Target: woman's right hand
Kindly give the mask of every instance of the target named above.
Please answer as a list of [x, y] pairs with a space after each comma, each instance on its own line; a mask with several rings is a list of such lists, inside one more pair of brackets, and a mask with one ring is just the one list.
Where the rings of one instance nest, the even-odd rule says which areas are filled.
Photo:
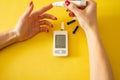
[[97, 11], [96, 13], [97, 4], [92, 0], [87, 0], [87, 5], [85, 9], [79, 9], [76, 5], [69, 1], [68, 0], [69, 5], [68, 3], [67, 7], [70, 11], [70, 13], [74, 13], [78, 20], [80, 25], [81, 25], [81, 26], [85, 31], [85, 32], [90, 29], [97, 29], [98, 24], [97, 23]]

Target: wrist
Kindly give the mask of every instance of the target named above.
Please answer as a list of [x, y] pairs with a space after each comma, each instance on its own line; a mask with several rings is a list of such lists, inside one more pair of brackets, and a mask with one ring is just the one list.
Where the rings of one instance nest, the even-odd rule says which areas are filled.
[[86, 35], [92, 33], [97, 33], [98, 34], [99, 33], [98, 29], [98, 25], [96, 24], [92, 25], [86, 25], [86, 26], [84, 30], [86, 34]]
[[84, 29], [85, 33], [87, 37], [87, 38], [91, 38], [94, 37], [99, 38], [100, 36], [98, 28], [98, 25], [96, 24], [94, 25], [92, 25], [86, 26], [86, 29]]
[[18, 38], [16, 32], [12, 29], [8, 31], [9, 37], [11, 37], [13, 43], [17, 42]]
[[5, 32], [1, 33], [0, 38], [1, 36], [0, 43], [0, 49], [1, 49], [12, 44], [17, 42], [17, 37], [15, 32], [11, 29]]

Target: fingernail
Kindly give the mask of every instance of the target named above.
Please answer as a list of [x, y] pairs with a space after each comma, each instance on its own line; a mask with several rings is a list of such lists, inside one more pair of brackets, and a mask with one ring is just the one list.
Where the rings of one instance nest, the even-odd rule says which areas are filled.
[[65, 11], [68, 12], [68, 9]]
[[51, 28], [53, 28], [53, 25], [51, 23]]
[[70, 18], [71, 17], [71, 13], [69, 13]]
[[69, 8], [68, 10], [67, 8], [66, 12], [70, 12]]
[[65, 2], [66, 6], [69, 6], [70, 4], [71, 3], [67, 0]]
[[77, 7], [82, 10], [86, 8], [86, 6], [80, 6], [82, 7]]
[[46, 31], [49, 32], [49, 30]]
[[69, 13], [70, 18], [71, 17], [74, 17], [75, 16], [74, 13]]
[[57, 20], [56, 16], [55, 19], [56, 20]]
[[29, 5], [30, 6], [32, 6], [33, 5], [33, 1], [31, 1]]

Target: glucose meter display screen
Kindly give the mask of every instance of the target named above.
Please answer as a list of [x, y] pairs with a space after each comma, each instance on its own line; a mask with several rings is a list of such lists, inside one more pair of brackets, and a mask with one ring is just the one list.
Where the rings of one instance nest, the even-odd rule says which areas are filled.
[[58, 48], [66, 48], [66, 46], [65, 43], [66, 45], [66, 40], [65, 35], [56, 35], [55, 38], [55, 47]]

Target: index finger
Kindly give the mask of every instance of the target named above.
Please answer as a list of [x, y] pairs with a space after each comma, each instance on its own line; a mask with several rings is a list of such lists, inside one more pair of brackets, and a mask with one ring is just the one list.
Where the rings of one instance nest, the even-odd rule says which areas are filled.
[[50, 4], [36, 11], [37, 14], [41, 14], [49, 10], [53, 7], [52, 4]]

